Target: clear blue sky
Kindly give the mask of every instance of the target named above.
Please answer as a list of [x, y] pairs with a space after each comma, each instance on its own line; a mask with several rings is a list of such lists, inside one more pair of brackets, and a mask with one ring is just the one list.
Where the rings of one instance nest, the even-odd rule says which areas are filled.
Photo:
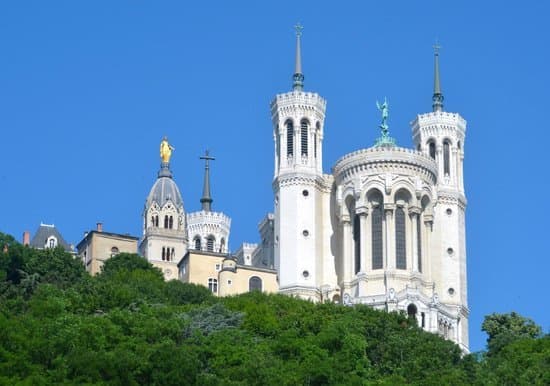
[[401, 146], [411, 147], [410, 120], [431, 108], [433, 44], [437, 37], [441, 45], [441, 72], [446, 111], [459, 112], [467, 121], [465, 176], [468, 201], [467, 232], [471, 349], [482, 350], [486, 338], [479, 328], [486, 313], [516, 311], [535, 319], [547, 332], [550, 328], [548, 227], [550, 210], [548, 158], [550, 88], [548, 42], [550, 35], [548, 2], [416, 1], [341, 2], [305, 1], [250, 2], [86, 1], [13, 1], [0, 5], [0, 197], [3, 207], [0, 217], [0, 230], [20, 239], [23, 230], [35, 231], [40, 222], [54, 223], [69, 242], [75, 243], [100, 220], [107, 231], [140, 235], [142, 206], [159, 169], [158, 143], [165, 134], [176, 148], [171, 164], [188, 212], [199, 209], [203, 168], [198, 156], [208, 147], [217, 159], [212, 166], [214, 207], [233, 217], [230, 245], [234, 250], [243, 241], [257, 241], [257, 223], [272, 207], [273, 148], [269, 104], [275, 94], [290, 90], [294, 48], [293, 25], [299, 20], [305, 27], [303, 37], [303, 63], [306, 90], [321, 93], [328, 101], [324, 145], [325, 172], [345, 153], [372, 145], [379, 117], [374, 102], [387, 96], [390, 103], [390, 130]]

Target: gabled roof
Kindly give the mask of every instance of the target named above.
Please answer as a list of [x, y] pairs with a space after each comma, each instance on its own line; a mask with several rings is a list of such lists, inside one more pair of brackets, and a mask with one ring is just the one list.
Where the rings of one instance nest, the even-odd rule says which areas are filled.
[[72, 251], [71, 246], [65, 241], [63, 237], [54, 225], [45, 224], [41, 223], [39, 227], [30, 242], [30, 246], [34, 248], [43, 249], [46, 247], [47, 241], [52, 236], [57, 239], [57, 245], [63, 247], [64, 251], [70, 252]]

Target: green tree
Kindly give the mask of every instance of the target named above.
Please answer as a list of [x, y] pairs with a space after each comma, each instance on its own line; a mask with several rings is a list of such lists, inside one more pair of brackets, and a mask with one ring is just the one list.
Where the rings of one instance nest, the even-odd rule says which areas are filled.
[[534, 321], [528, 318], [522, 316], [514, 312], [502, 314], [496, 313], [486, 316], [482, 325], [482, 331], [486, 332], [488, 336], [487, 342], [488, 356], [494, 355], [507, 345], [518, 339], [525, 338], [536, 338], [541, 336], [542, 330], [540, 326], [536, 325]]

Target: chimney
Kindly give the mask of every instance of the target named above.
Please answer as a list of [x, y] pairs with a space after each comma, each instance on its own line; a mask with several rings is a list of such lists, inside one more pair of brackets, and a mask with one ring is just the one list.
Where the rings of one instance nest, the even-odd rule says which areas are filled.
[[98, 222], [97, 225], [97, 232], [102, 232], [103, 226], [104, 225], [100, 222]]
[[30, 232], [28, 231], [24, 231], [23, 236], [23, 241], [22, 239], [23, 245], [30, 245]]

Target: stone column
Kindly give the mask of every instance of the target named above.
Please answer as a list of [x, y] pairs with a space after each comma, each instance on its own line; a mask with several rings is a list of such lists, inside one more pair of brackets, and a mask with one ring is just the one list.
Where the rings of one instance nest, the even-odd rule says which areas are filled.
[[420, 211], [420, 207], [412, 206], [408, 208], [409, 210], [410, 221], [411, 227], [410, 226], [411, 243], [408, 244], [411, 245], [411, 253], [412, 261], [411, 268], [413, 272], [419, 272], [418, 261], [418, 257], [419, 259], [418, 252], [418, 224]]
[[443, 152], [443, 148], [442, 144], [437, 143], [439, 144], [436, 144], [436, 160], [438, 167], [438, 176], [441, 181], [444, 177], [444, 167]]
[[351, 223], [349, 215], [343, 215], [341, 219], [342, 233], [342, 274], [343, 282], [348, 283], [351, 279], [352, 248], [352, 230]]
[[433, 215], [424, 213], [424, 225], [422, 230], [424, 235], [423, 242], [423, 270], [425, 273], [428, 280], [432, 281], [431, 270], [432, 266], [431, 241], [431, 235], [433, 224]]
[[385, 203], [384, 206], [384, 224], [385, 222], [384, 231], [384, 270], [391, 270], [395, 269], [395, 231], [394, 226], [393, 215], [395, 208], [395, 204], [391, 203]]
[[360, 272], [366, 272], [368, 268], [368, 257], [370, 254], [370, 246], [368, 242], [368, 234], [367, 232], [371, 229], [368, 225], [368, 209], [365, 205], [360, 207], [358, 207], [356, 211], [359, 216], [360, 222]]
[[458, 180], [459, 182], [458, 173], [458, 150], [454, 145], [451, 149], [450, 159], [452, 160], [450, 164], [451, 181], [454, 181], [453, 185], [457, 186], [458, 187], [459, 185]]

